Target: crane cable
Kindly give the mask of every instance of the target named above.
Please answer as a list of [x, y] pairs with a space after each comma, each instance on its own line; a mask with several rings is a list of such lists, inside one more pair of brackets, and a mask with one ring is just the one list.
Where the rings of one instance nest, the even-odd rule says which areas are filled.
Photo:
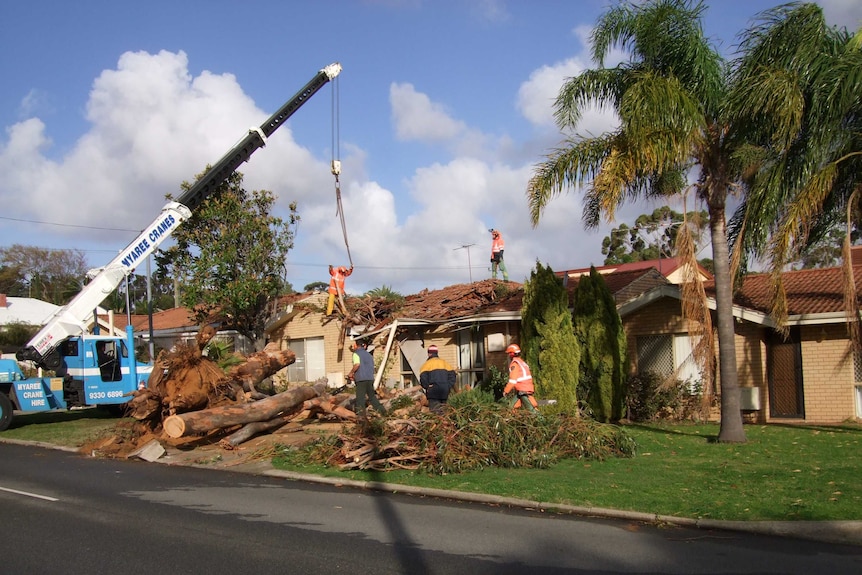
[[336, 214], [340, 219], [346, 250], [351, 268], [353, 267], [352, 256], [351, 256], [344, 213], [342, 203], [339, 176], [341, 171], [340, 150], [340, 119], [339, 84], [337, 76], [333, 81], [332, 100], [332, 152], [331, 171], [335, 178], [335, 188], [337, 204], [337, 210]]

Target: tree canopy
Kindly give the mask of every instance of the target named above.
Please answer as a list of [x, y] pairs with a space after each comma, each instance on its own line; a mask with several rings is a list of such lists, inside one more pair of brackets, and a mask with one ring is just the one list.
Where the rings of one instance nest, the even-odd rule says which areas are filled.
[[[183, 305], [193, 310], [198, 321], [203, 324], [219, 317], [223, 328], [233, 328], [258, 344], [262, 341], [268, 302], [283, 292], [286, 284], [284, 277], [284, 259], [293, 245], [294, 232], [292, 226], [299, 220], [295, 204], [290, 204], [290, 215], [287, 221], [271, 214], [276, 197], [269, 191], [248, 192], [242, 188], [242, 174], [236, 172], [193, 213], [191, 218], [174, 232], [175, 245], [158, 253], [156, 258], [160, 268], [180, 279], [183, 287], [180, 298]], [[190, 186], [186, 181], [181, 188], [186, 191]]]
[[84, 254], [81, 250], [54, 250], [18, 244], [14, 244], [7, 248], [0, 248], [0, 293], [20, 297], [32, 297], [58, 305], [65, 305], [78, 293], [86, 281], [87, 266]]
[[573, 323], [580, 349], [580, 374], [579, 389], [586, 393], [579, 393], [579, 400], [587, 406], [594, 419], [601, 422], [619, 421], [624, 415], [626, 402], [627, 358], [627, 343], [621, 320], [613, 297], [603, 277], [596, 271], [595, 267], [591, 267], [590, 274], [580, 277], [574, 296], [573, 309]]
[[683, 215], [666, 205], [655, 209], [652, 213], [638, 216], [631, 227], [624, 223], [612, 229], [610, 234], [603, 239], [602, 252], [606, 257], [604, 263], [608, 265], [653, 260], [672, 257], [675, 252], [676, 239], [680, 230], [685, 229], [697, 236], [696, 240], [699, 244], [708, 223], [708, 214], [702, 210], [698, 212], [691, 211]]
[[[758, 169], [752, 174], [750, 191], [734, 216], [731, 227], [741, 262], [751, 255], [768, 260], [773, 276], [773, 316], [781, 327], [786, 321], [787, 312], [781, 272], [787, 264], [811, 251], [832, 233], [836, 222], [845, 221], [843, 237], [845, 276], [852, 277], [849, 248], [862, 219], [859, 201], [862, 193], [862, 27], [854, 33], [827, 24], [821, 7], [812, 3], [782, 5], [763, 13], [740, 39], [745, 55], [736, 70], [735, 91], [731, 94], [733, 108], [750, 120], [754, 136], [749, 154], [759, 160]], [[854, 283], [847, 281], [845, 299], [854, 341], [861, 342]]]

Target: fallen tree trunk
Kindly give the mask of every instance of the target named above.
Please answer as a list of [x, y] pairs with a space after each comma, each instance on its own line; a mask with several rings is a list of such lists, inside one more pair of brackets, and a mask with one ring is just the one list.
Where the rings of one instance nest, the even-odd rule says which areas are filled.
[[219, 445], [226, 449], [232, 449], [261, 433], [274, 431], [290, 422], [301, 409], [303, 404], [298, 404], [289, 412], [274, 418], [268, 421], [253, 422], [245, 425], [239, 430], [227, 437], [219, 441]]
[[202, 433], [231, 426], [271, 420], [298, 405], [325, 392], [325, 387], [322, 383], [314, 386], [307, 386], [286, 391], [264, 399], [248, 403], [223, 406], [204, 410], [172, 415], [165, 419], [163, 423], [163, 429], [172, 439], [195, 433]]
[[257, 393], [256, 385], [285, 367], [295, 362], [295, 353], [289, 349], [280, 349], [278, 343], [270, 343], [261, 351], [248, 356], [246, 362], [230, 369], [224, 379], [234, 383], [238, 383], [246, 392]]

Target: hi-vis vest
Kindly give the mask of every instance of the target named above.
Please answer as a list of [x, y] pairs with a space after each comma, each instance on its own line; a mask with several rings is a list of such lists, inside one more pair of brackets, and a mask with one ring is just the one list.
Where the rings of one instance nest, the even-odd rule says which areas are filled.
[[518, 392], [531, 394], [534, 393], [534, 387], [533, 380], [529, 367], [525, 361], [518, 357], [512, 359], [509, 368], [509, 379], [508, 383], [513, 386]]
[[348, 274], [349, 276], [349, 270], [343, 266], [333, 268], [333, 272], [329, 285], [328, 292], [332, 294], [337, 294], [340, 290], [343, 294], [345, 285], [345, 279]]
[[499, 251], [503, 251], [505, 247], [504, 241], [501, 234], [499, 234], [493, 238], [492, 243], [492, 249], [491, 253], [492, 259]]

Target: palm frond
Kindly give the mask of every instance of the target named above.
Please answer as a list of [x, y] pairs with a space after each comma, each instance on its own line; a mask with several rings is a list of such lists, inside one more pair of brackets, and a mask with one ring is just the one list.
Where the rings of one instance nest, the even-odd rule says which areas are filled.
[[598, 137], [577, 141], [568, 141], [569, 147], [557, 148], [548, 155], [546, 160], [536, 166], [527, 188], [527, 199], [533, 226], [538, 225], [542, 212], [551, 200], [571, 188], [578, 187], [591, 180], [596, 176], [603, 162], [613, 148], [614, 134], [607, 134]]

